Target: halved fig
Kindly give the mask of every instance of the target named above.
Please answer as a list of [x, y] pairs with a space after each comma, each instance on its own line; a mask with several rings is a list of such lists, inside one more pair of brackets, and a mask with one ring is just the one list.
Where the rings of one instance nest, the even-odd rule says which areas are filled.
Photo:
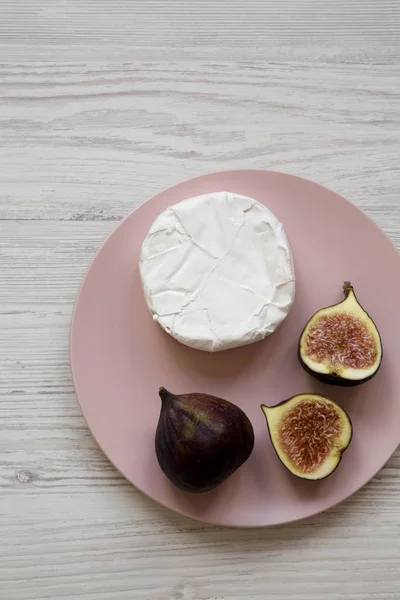
[[318, 480], [325, 478], [334, 472], [342, 458], [342, 454], [349, 445], [352, 437], [352, 426], [349, 416], [338, 404], [329, 398], [315, 394], [299, 394], [273, 407], [261, 406], [266, 418], [271, 441], [276, 452], [283, 465], [293, 474], [303, 479]]
[[346, 298], [338, 304], [321, 309], [313, 315], [305, 327], [300, 337], [298, 353], [300, 362], [306, 371], [321, 381], [335, 385], [352, 386], [363, 383], [371, 379], [378, 372], [382, 359], [382, 345], [380, 335], [375, 324], [369, 315], [358, 302], [352, 286], [349, 282], [344, 282], [343, 289]]

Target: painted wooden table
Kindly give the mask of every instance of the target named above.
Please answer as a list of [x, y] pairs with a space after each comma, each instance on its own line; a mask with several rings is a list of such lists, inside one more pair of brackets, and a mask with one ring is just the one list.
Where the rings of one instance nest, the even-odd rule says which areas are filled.
[[83, 273], [97, 248], [122, 217], [155, 192], [184, 178], [219, 169], [249, 167], [276, 169], [310, 178], [340, 192], [367, 212], [400, 247], [400, 3], [396, 0], [290, 0], [192, 0], [2, 0], [0, 6], [0, 600], [318, 600], [400, 600], [400, 453], [396, 454], [378, 476], [350, 500], [324, 514], [293, 525], [261, 530], [230, 530], [204, 525], [171, 513], [142, 496], [117, 473], [94, 442], [78, 409], [68, 364], [68, 333], [73, 301]]

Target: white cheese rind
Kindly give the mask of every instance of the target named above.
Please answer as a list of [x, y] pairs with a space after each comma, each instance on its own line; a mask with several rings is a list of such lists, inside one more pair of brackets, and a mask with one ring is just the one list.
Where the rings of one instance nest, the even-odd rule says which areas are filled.
[[142, 245], [140, 263], [140, 271], [146, 302], [155, 320], [172, 336], [187, 346], [206, 351], [213, 352], [244, 345], [261, 340], [273, 332], [288, 314], [294, 301], [295, 280], [292, 256], [282, 225], [265, 206], [253, 199], [228, 192], [217, 192], [185, 200], [167, 209], [153, 223]]

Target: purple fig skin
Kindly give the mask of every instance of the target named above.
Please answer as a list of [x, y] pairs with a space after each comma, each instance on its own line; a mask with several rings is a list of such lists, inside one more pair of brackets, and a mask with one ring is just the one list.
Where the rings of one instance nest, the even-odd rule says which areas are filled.
[[162, 403], [161, 411], [155, 439], [156, 454], [161, 469], [174, 485], [185, 492], [198, 493], [206, 492], [215, 488], [236, 471], [249, 458], [254, 446], [254, 433], [252, 425], [245, 413], [237, 406], [225, 400], [209, 395], [198, 393], [175, 395], [160, 387], [159, 393]]

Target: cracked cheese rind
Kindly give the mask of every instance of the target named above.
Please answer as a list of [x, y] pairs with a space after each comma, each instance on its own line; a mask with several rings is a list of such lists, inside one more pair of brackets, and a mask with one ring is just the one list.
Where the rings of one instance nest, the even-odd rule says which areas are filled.
[[251, 198], [228, 192], [217, 192], [188, 199], [168, 208], [153, 223], [142, 245], [140, 261], [140, 271], [146, 302], [155, 320], [173, 337], [185, 345], [201, 350], [214, 352], [249, 344], [260, 340], [272, 333], [289, 313], [294, 300], [295, 280], [291, 251], [281, 223], [265, 206]]

